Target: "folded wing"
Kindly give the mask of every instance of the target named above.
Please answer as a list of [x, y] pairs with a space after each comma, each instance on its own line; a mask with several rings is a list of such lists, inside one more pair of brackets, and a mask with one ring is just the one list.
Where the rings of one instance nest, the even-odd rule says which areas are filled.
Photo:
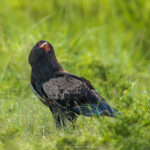
[[78, 114], [82, 114], [86, 116], [99, 115], [103, 115], [112, 116], [113, 118], [113, 113], [111, 108], [106, 102], [97, 92], [89, 81], [81, 77], [81, 78], [72, 74], [66, 73], [60, 73], [58, 74], [57, 74], [48, 81], [43, 84], [43, 90], [44, 92], [47, 96], [50, 101], [52, 101], [64, 109], [68, 111], [73, 111], [73, 112]]

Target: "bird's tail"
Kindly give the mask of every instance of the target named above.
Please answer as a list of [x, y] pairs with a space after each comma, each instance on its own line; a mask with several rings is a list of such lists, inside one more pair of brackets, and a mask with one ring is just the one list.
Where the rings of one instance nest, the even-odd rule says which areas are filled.
[[80, 111], [83, 115], [87, 116], [91, 117], [89, 116], [95, 116], [93, 115], [99, 116], [103, 116], [116, 117], [117, 115], [121, 115], [121, 114], [118, 110], [114, 109], [113, 109], [108, 105], [104, 99], [103, 99], [98, 103], [100, 104], [94, 104], [96, 103], [90, 104], [86, 104], [80, 105]]
[[115, 117], [119, 115], [122, 115], [122, 113], [121, 113], [116, 109], [112, 109], [113, 115], [113, 117]]

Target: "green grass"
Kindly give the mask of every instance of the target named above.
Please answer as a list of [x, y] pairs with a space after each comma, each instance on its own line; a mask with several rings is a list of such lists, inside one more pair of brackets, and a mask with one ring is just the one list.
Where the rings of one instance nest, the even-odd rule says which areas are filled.
[[[28, 0], [24, 1], [20, 0], [0, 0], [0, 150], [28, 150], [33, 149], [37, 150], [60, 149], [82, 149], [123, 150], [150, 150], [150, 53], [150, 4], [149, 0], [128, 0], [124, 1], [120, 0], [82, 0], [78, 1], [68, 0], [64, 1], [56, 0]], [[57, 57], [66, 70], [80, 76], [83, 76], [91, 81], [97, 90], [107, 101], [111, 106], [120, 110], [123, 114], [120, 119], [114, 119], [106, 117], [94, 118], [87, 118], [80, 115], [75, 124], [75, 128], [70, 125], [62, 131], [56, 130], [50, 110], [40, 102], [33, 93], [30, 87], [30, 67], [28, 64], [28, 56], [31, 49], [36, 42], [43, 39], [50, 42], [54, 47]]]

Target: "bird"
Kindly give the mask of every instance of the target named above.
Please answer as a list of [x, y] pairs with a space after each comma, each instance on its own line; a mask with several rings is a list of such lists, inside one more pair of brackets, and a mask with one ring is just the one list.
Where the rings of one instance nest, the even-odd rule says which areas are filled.
[[30, 80], [32, 89], [35, 94], [39, 98], [41, 102], [48, 106], [52, 114], [56, 127], [59, 128], [66, 127], [67, 122], [74, 122], [79, 115], [90, 117], [95, 116], [104, 116], [115, 117], [118, 113], [118, 115], [122, 114], [116, 109], [111, 108], [109, 104], [105, 100], [96, 90], [89, 80], [85, 79], [84, 77], [80, 77], [66, 71], [58, 61], [55, 55], [54, 48], [48, 41], [42, 40], [37, 42], [31, 50], [29, 54], [28, 61], [31, 67], [31, 73]]

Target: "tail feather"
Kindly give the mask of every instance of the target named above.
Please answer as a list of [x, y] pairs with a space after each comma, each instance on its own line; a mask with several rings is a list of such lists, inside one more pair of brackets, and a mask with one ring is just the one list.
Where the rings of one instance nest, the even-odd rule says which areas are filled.
[[80, 105], [80, 110], [82, 115], [89, 116], [90, 117], [94, 115], [99, 116], [97, 115], [102, 115], [103, 113], [102, 109], [100, 107], [96, 107], [98, 106], [94, 104], [82, 104], [84, 105]]
[[122, 115], [122, 113], [121, 113], [116, 109], [112, 109], [113, 115], [113, 117], [116, 117], [118, 115]]
[[94, 104], [96, 103], [92, 104], [84, 104], [80, 105], [80, 110], [77, 111], [80, 111], [80, 114], [91, 117], [92, 116], [96, 115], [97, 116], [103, 116], [116, 117], [116, 115], [121, 115], [121, 114], [118, 110], [114, 109], [113, 109], [108, 105], [104, 99], [103, 99], [98, 103], [100, 104]]

